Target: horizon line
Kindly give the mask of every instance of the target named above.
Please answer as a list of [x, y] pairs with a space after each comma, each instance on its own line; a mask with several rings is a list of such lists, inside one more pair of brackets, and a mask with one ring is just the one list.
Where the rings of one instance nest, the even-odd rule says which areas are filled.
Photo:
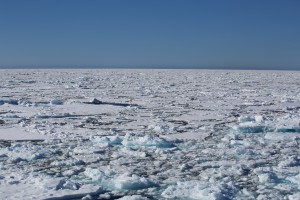
[[281, 67], [277, 66], [273, 67], [268, 67], [262, 66], [258, 67], [258, 66], [254, 67], [240, 66], [242, 67], [234, 66], [223, 66], [225, 67], [215, 66], [206, 67], [200, 66], [175, 66], [158, 65], [154, 66], [140, 65], [125, 66], [117, 65], [4, 65], [0, 65], [0, 69], [192, 69], [213, 70], [268, 70], [289, 71], [299, 71], [300, 67]]

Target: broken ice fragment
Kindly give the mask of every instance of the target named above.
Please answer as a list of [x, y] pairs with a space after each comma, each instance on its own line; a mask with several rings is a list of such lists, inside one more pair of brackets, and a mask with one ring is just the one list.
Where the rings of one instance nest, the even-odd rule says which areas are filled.
[[106, 178], [105, 173], [102, 171], [98, 169], [88, 168], [86, 168], [85, 172], [84, 170], [84, 175], [90, 178], [94, 181], [101, 181], [101, 180]]
[[75, 182], [63, 179], [59, 180], [59, 181], [55, 187], [55, 190], [69, 189], [70, 190], [78, 190], [80, 188], [80, 184]]
[[13, 100], [9, 99], [11, 100], [0, 100], [0, 105], [2, 105], [6, 103], [6, 104], [17, 105], [18, 105], [18, 101], [17, 100]]
[[106, 144], [107, 146], [114, 145], [120, 145], [122, 141], [122, 138], [118, 135], [114, 136], [94, 136], [89, 139], [94, 143], [101, 144]]
[[300, 172], [298, 175], [294, 176], [287, 177], [287, 180], [292, 182], [292, 183], [296, 184], [300, 186]]
[[31, 157], [32, 160], [42, 159], [45, 158], [45, 154], [41, 153], [34, 153]]
[[300, 166], [300, 161], [299, 157], [295, 156], [290, 156], [287, 160], [282, 161], [277, 165], [281, 168], [288, 167]]
[[61, 105], [62, 103], [62, 101], [58, 99], [54, 99], [50, 101], [50, 104], [53, 105]]
[[124, 174], [116, 178], [114, 182], [115, 183], [115, 187], [119, 189], [130, 190], [136, 190], [152, 187], [156, 186], [155, 185], [155, 183], [150, 180], [150, 179], [142, 177], [140, 177], [136, 175], [135, 174], [131, 175]]
[[122, 144], [125, 146], [140, 146], [164, 148], [169, 148], [174, 147], [174, 144], [171, 142], [163, 138], [159, 138], [159, 137], [153, 134], [149, 134], [142, 137], [139, 137], [134, 134], [131, 133], [127, 133], [123, 139]]
[[103, 102], [95, 98], [92, 98], [89, 102], [93, 104], [101, 104]]
[[212, 183], [201, 181], [192, 180], [192, 181], [181, 182], [177, 182], [177, 185], [169, 186], [168, 188], [163, 191], [162, 196], [168, 199], [172, 199], [176, 198], [183, 199], [192, 199], [211, 200], [232, 199], [233, 195], [237, 192], [237, 188], [231, 183], [225, 184], [221, 184], [216, 182]]
[[257, 124], [253, 122], [245, 122], [243, 123], [242, 123], [237, 126], [233, 127], [233, 129], [241, 133], [254, 133], [267, 132], [273, 130], [269, 127], [264, 125]]
[[289, 195], [288, 198], [290, 200], [299, 200], [300, 198], [300, 192], [298, 192], [292, 195]]
[[146, 197], [144, 197], [140, 195], [133, 195], [129, 196], [125, 196], [121, 198], [117, 199], [120, 200], [148, 200], [148, 198]]
[[180, 171], [184, 171], [192, 168], [192, 166], [186, 163], [182, 164], [180, 167]]

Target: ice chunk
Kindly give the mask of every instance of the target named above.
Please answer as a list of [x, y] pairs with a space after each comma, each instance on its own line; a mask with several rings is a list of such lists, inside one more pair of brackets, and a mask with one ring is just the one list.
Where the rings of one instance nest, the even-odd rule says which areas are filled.
[[127, 133], [124, 138], [122, 142], [123, 145], [126, 146], [145, 146], [152, 147], [167, 148], [174, 147], [174, 144], [171, 142], [163, 138], [159, 138], [159, 137], [153, 134], [146, 135], [142, 137], [139, 137], [131, 133]]
[[267, 120], [264, 116], [258, 115], [257, 115], [253, 118], [255, 118], [255, 122], [258, 123], [263, 123]]
[[290, 156], [287, 160], [282, 161], [277, 165], [281, 168], [288, 167], [291, 167], [300, 166], [300, 159], [296, 156]]
[[172, 127], [165, 123], [158, 123], [155, 125], [150, 125], [148, 128], [153, 130], [154, 132], [161, 133], [166, 133], [174, 131], [175, 129], [176, 128]]
[[[244, 146], [239, 146], [241, 147], [236, 147], [234, 150], [237, 155], [255, 155], [255, 152], [254, 154], [253, 150], [245, 148]], [[232, 141], [234, 141], [233, 139]]]
[[289, 195], [288, 198], [290, 200], [299, 200], [300, 198], [300, 192], [296, 193], [292, 195]]
[[86, 168], [85, 172], [84, 170], [84, 175], [90, 178], [94, 181], [98, 181], [106, 178], [106, 177], [104, 172], [98, 169], [88, 168]]
[[17, 115], [13, 114], [6, 114], [1, 116], [3, 118], [21, 118]]
[[45, 154], [40, 152], [36, 152], [38, 153], [34, 153], [31, 157], [32, 160], [36, 160], [45, 158]]
[[113, 145], [117, 145], [121, 144], [122, 140], [122, 138], [118, 135], [114, 136], [94, 136], [90, 138], [91, 141], [95, 143], [101, 144], [105, 144], [109, 146]]
[[271, 128], [265, 125], [261, 125], [254, 122], [245, 122], [238, 125], [239, 126], [234, 126], [233, 129], [241, 133], [254, 133], [267, 132], [272, 130]]
[[292, 182], [293, 183], [294, 183], [300, 186], [300, 172], [298, 175], [289, 177], [288, 176], [287, 180]]
[[77, 167], [73, 168], [75, 169], [70, 169], [63, 172], [62, 171], [63, 176], [70, 176], [68, 177], [75, 175], [76, 175], [83, 170], [81, 169], [83, 168]]
[[27, 106], [28, 107], [33, 105], [34, 104], [30, 101], [24, 100], [19, 100], [18, 103], [18, 105]]
[[121, 152], [127, 155], [135, 157], [147, 157], [147, 153], [142, 151], [136, 150], [129, 147], [125, 147], [121, 149]]
[[266, 173], [258, 174], [259, 182], [264, 183], [275, 183], [277, 178], [275, 174], [273, 172], [270, 172]]
[[19, 157], [15, 157], [17, 158], [13, 158], [9, 160], [13, 163], [26, 162], [27, 162], [27, 160], [23, 158]]
[[260, 115], [255, 115], [257, 116], [252, 117], [254, 116], [240, 116], [238, 119], [238, 120], [240, 123], [249, 122], [263, 123], [264, 122], [267, 120], [266, 118]]
[[115, 179], [114, 183], [116, 188], [124, 190], [137, 190], [152, 187], [154, 187], [156, 184], [149, 179], [148, 178], [140, 177], [134, 174], [133, 175], [127, 174], [123, 174], [125, 175], [121, 175]]
[[238, 116], [238, 121], [242, 123], [245, 122], [255, 122], [255, 118], [250, 116], [240, 116], [239, 118]]
[[39, 180], [36, 181], [42, 188], [50, 190], [59, 190], [64, 189], [77, 190], [80, 188], [80, 184], [64, 179], [59, 178], [55, 178], [44, 176], [45, 177], [40, 177]]
[[279, 132], [300, 132], [300, 123], [299, 125], [300, 119], [296, 116], [287, 115], [280, 117], [276, 119], [276, 125], [275, 123], [276, 131]]
[[288, 115], [287, 115], [273, 119], [267, 118], [263, 116], [258, 115], [253, 117], [249, 116], [243, 116], [238, 118], [239, 123], [238, 125], [233, 127], [233, 129], [241, 133], [245, 133], [274, 132], [286, 133], [293, 132], [300, 132], [300, 130], [299, 117]]
[[181, 182], [177, 182], [177, 185], [171, 186], [170, 186], [166, 189], [163, 191], [162, 196], [169, 199], [179, 198], [180, 199], [192, 199], [211, 200], [215, 200], [232, 199], [233, 196], [237, 191], [236, 187], [231, 183], [226, 184], [212, 183], [201, 181], [192, 180], [192, 181]]
[[192, 166], [186, 163], [182, 164], [180, 167], [180, 171], [183, 171], [188, 170], [192, 168]]
[[89, 194], [85, 196], [80, 200], [93, 200], [93, 197]]
[[88, 101], [92, 104], [100, 104], [103, 102], [95, 98], [92, 98]]
[[267, 167], [260, 167], [255, 169], [254, 168], [254, 173], [258, 176], [259, 182], [264, 183], [274, 183], [278, 182], [278, 178], [275, 173], [271, 171], [271, 168]]
[[16, 100], [8, 99], [10, 100], [0, 100], [0, 105], [2, 105], [6, 103], [6, 104], [17, 105], [18, 105], [18, 101]]
[[63, 189], [78, 190], [80, 188], [80, 184], [72, 181], [64, 181], [64, 183], [63, 183], [61, 188]]
[[85, 163], [84, 161], [76, 159], [72, 159], [70, 160], [58, 161], [56, 160], [50, 163], [51, 166], [61, 167], [64, 166], [71, 166], [84, 165]]
[[148, 198], [146, 197], [144, 197], [140, 195], [133, 195], [129, 196], [125, 196], [121, 198], [117, 199], [120, 200], [148, 200]]
[[50, 101], [50, 104], [53, 105], [61, 105], [62, 103], [62, 101], [58, 99], [54, 99]]

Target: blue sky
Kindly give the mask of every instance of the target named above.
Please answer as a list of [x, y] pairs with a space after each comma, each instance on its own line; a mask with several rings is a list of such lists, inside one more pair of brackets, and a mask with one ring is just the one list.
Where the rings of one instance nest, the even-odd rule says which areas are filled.
[[0, 66], [84, 66], [121, 67], [170, 67], [229, 68], [266, 69], [300, 69], [300, 1], [296, 0], [139, 0], [80, 0], [0, 0]]

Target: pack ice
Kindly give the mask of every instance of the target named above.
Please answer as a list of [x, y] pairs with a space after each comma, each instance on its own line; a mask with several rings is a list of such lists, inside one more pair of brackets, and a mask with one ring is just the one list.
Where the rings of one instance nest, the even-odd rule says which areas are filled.
[[300, 156], [299, 152], [300, 134], [300, 72], [282, 71], [167, 70], [27, 70], [0, 70], [0, 199], [113, 199], [134, 200], [157, 199], [191, 199], [212, 200], [275, 199], [300, 200]]

